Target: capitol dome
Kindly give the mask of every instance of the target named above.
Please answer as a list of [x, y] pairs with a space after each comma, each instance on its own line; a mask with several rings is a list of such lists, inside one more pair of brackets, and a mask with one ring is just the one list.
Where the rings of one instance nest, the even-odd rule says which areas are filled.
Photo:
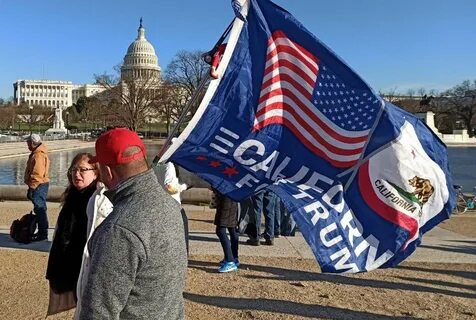
[[152, 45], [145, 37], [145, 30], [142, 24], [142, 17], [140, 20], [140, 25], [138, 29], [138, 35], [135, 41], [131, 43], [124, 58], [123, 64], [121, 67], [121, 77], [123, 80], [128, 79], [140, 79], [152, 77], [160, 78], [160, 68], [158, 64], [158, 58]]

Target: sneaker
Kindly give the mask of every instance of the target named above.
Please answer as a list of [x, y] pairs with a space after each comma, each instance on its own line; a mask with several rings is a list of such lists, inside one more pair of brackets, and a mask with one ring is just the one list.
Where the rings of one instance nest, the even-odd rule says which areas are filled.
[[259, 239], [248, 239], [246, 242], [246, 244], [254, 246], [259, 246], [260, 244], [260, 243]]
[[236, 271], [238, 268], [235, 263], [236, 262], [226, 262], [226, 263], [219, 267], [218, 272], [220, 273], [224, 273], [229, 272]]
[[48, 240], [48, 236], [47, 234], [38, 232], [39, 233], [34, 234], [32, 237], [31, 241], [34, 242]]
[[274, 245], [274, 240], [272, 239], [266, 239], [263, 243], [263, 245], [272, 246]]
[[[219, 267], [222, 267], [226, 262], [226, 260], [224, 259], [219, 262]], [[238, 259], [234, 259], [234, 262], [237, 268], [238, 267], [240, 266], [240, 263]]]

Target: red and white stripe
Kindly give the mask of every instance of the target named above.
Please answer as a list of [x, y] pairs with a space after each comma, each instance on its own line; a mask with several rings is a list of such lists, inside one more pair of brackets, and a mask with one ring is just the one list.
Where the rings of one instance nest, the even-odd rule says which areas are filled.
[[339, 127], [321, 113], [311, 101], [319, 72], [319, 60], [306, 49], [290, 40], [282, 31], [275, 31], [268, 41], [268, 46], [264, 76], [259, 102], [255, 117], [253, 129], [258, 130], [272, 124], [281, 124], [287, 128], [310, 150], [317, 155], [327, 160], [335, 166], [343, 168], [349, 167], [356, 163], [363, 149], [369, 130], [361, 131], [349, 131]]

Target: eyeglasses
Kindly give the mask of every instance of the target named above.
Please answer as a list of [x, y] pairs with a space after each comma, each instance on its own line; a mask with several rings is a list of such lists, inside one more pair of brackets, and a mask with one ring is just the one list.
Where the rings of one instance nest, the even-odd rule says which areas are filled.
[[80, 168], [70, 168], [68, 171], [69, 174], [75, 174], [73, 173], [80, 172], [78, 173], [83, 174], [88, 171], [92, 171], [96, 169], [92, 168], [84, 168], [78, 167]]

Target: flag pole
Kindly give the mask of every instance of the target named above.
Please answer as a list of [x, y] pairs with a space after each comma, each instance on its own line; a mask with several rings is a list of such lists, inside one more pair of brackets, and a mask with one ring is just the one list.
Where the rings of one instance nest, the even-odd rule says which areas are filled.
[[210, 78], [209, 76], [205, 76], [201, 81], [199, 85], [191, 98], [183, 110], [176, 124], [171, 131], [164, 144], [155, 157], [152, 163], [155, 166], [158, 162], [169, 146], [172, 139], [179, 128], [183, 122], [187, 114], [191, 107], [197, 100], [200, 93], [208, 82]]
[[[164, 144], [155, 157], [152, 163], [153, 166], [156, 166], [162, 156], [166, 151], [170, 144], [170, 143], [176, 132], [182, 124], [188, 112], [191, 107], [196, 101], [200, 93], [208, 82], [210, 78], [209, 76], [205, 76], [201, 81], [199, 85], [191, 98], [188, 102], [181, 114], [176, 124], [173, 128]], [[204, 54], [204, 60], [208, 54], [212, 56], [218, 50], [218, 48], [223, 42], [231, 30], [233, 23], [235, 19], [233, 19], [227, 27], [219, 39], [214, 46], [212, 50]]]

